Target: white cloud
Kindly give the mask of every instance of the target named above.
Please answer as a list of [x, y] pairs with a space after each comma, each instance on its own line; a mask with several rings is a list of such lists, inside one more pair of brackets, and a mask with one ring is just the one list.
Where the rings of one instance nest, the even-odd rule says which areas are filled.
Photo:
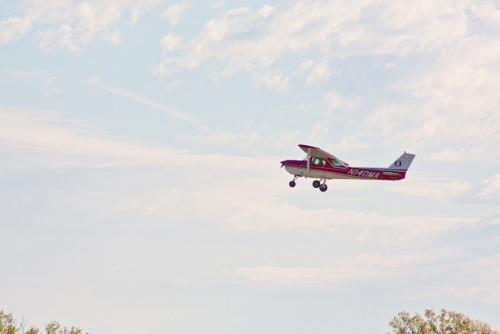
[[13, 17], [6, 20], [0, 22], [0, 44], [7, 44], [17, 40], [20, 38], [30, 30], [32, 26], [32, 22], [29, 18], [23, 19], [17, 17]]
[[444, 254], [432, 255], [417, 254], [403, 255], [393, 255], [387, 256], [368, 254], [363, 254], [359, 255], [351, 256], [336, 259], [333, 264], [323, 267], [289, 267], [269, 266], [240, 268], [234, 273], [238, 276], [249, 281], [283, 286], [292, 285], [310, 285], [344, 283], [356, 281], [372, 280], [378, 278], [390, 276], [391, 278], [400, 277], [411, 267], [419, 265], [432, 263], [442, 259]]
[[188, 8], [190, 3], [184, 2], [181, 3], [179, 3], [172, 5], [171, 5], [161, 14], [161, 18], [169, 20], [172, 27], [176, 26], [180, 21], [180, 17]]
[[500, 140], [500, 134], [497, 130], [500, 126], [500, 115], [497, 111], [500, 98], [500, 84], [496, 79], [500, 73], [500, 68], [496, 60], [500, 54], [500, 39], [496, 36], [475, 36], [461, 39], [454, 44], [446, 47], [437, 55], [434, 63], [424, 71], [415, 74], [412, 80], [401, 82], [395, 90], [400, 95], [402, 102], [395, 102], [378, 109], [364, 120], [366, 128], [376, 126], [388, 144], [403, 143], [416, 149], [430, 151], [430, 157], [440, 162], [444, 158], [452, 161], [465, 160], [496, 160], [500, 155], [500, 149], [497, 144]]
[[363, 137], [363, 133], [358, 131], [341, 136], [332, 136], [329, 132], [329, 126], [328, 121], [321, 121], [314, 124], [309, 128], [302, 128], [295, 130], [273, 130], [268, 126], [264, 125], [258, 126], [252, 123], [246, 123], [239, 129], [228, 129], [221, 127], [214, 129], [204, 128], [200, 134], [193, 135], [185, 134], [178, 137], [178, 139], [186, 142], [211, 143], [226, 145], [234, 145], [240, 149], [248, 150], [252, 152], [262, 152], [281, 151], [296, 147], [297, 143], [309, 143], [315, 145], [324, 145], [322, 149], [332, 150], [332, 153], [339, 152], [351, 152], [370, 148], [374, 146], [369, 140]]
[[[331, 60], [345, 59], [352, 56], [396, 56], [384, 70], [394, 72], [406, 57], [413, 57], [409, 68], [394, 80], [372, 89], [373, 94], [366, 94], [362, 99], [342, 96], [334, 91], [325, 95], [325, 100], [331, 109], [359, 107], [364, 109], [359, 115], [352, 116], [365, 130], [367, 135], [380, 138], [389, 146], [404, 146], [415, 151], [429, 150], [428, 156], [438, 160], [444, 157], [456, 160], [463, 159], [491, 160], [500, 157], [499, 137], [500, 115], [497, 111], [500, 93], [498, 58], [500, 54], [500, 40], [497, 33], [500, 26], [498, 11], [490, 0], [479, 4], [466, 0], [444, 3], [428, 0], [416, 3], [360, 0], [345, 6], [343, 1], [294, 1], [271, 8], [263, 7], [254, 11], [246, 7], [225, 11], [219, 17], [209, 20], [195, 38], [176, 45], [183, 53], [174, 57], [166, 57], [156, 68], [157, 73], [170, 73], [177, 68], [193, 69], [207, 63], [218, 78], [231, 75], [240, 71], [249, 72], [257, 87], [264, 87], [277, 92], [289, 91], [290, 82], [307, 71], [306, 83], [312, 86], [332, 79]], [[303, 59], [297, 69], [288, 72], [281, 68], [280, 60], [294, 54], [299, 61], [303, 51], [308, 57]], [[314, 50], [321, 58], [320, 63], [310, 59], [309, 50]], [[483, 30], [476, 30], [482, 24], [487, 25]]]
[[498, 283], [500, 279], [500, 269], [496, 265], [500, 260], [500, 256], [497, 254], [492, 254], [492, 256], [482, 259], [476, 259], [475, 263], [476, 271], [484, 273], [480, 278], [477, 287], [482, 296], [483, 296], [484, 300], [490, 303], [496, 303], [500, 302], [500, 287]]
[[55, 76], [51, 76], [49, 77], [45, 80], [44, 85], [48, 85], [54, 82], [55, 78]]
[[477, 194], [481, 197], [498, 197], [499, 194], [500, 196], [500, 174], [496, 174], [494, 175], [483, 182], [483, 189]]
[[178, 80], [174, 82], [164, 88], [165, 91], [168, 91], [173, 89], [177, 87], [179, 87], [180, 83], [181, 83], [180, 80]]
[[451, 162], [466, 161], [468, 157], [467, 156], [465, 150], [466, 149], [452, 149], [454, 148], [445, 147], [439, 151], [431, 154], [430, 159], [434, 161]]
[[397, 187], [389, 188], [389, 190], [415, 196], [443, 201], [445, 202], [449, 200], [457, 198], [467, 193], [472, 190], [472, 186], [466, 181], [461, 181], [454, 179], [428, 179], [416, 177], [413, 177], [405, 181], [407, 183], [405, 187]]
[[89, 42], [87, 38], [83, 38], [80, 42], [77, 37], [76, 33], [71, 25], [67, 24], [62, 24], [57, 28], [50, 28], [46, 31], [42, 32], [37, 32], [36, 35], [40, 41], [40, 47], [44, 50], [48, 51], [59, 47], [62, 48], [66, 48], [74, 52], [80, 51], [79, 42], [85, 43], [85, 42]]
[[335, 146], [336, 149], [340, 151], [347, 151], [362, 150], [367, 149], [372, 147], [374, 145], [371, 143], [366, 141], [362, 141], [359, 139], [362, 135], [362, 133], [360, 132], [355, 132], [355, 133], [347, 135], [341, 138], [339, 143]]
[[53, 166], [76, 166], [137, 165], [157, 164], [175, 160], [180, 151], [170, 149], [162, 147], [147, 146], [92, 134], [79, 124], [60, 119], [50, 112], [40, 110], [4, 107], [0, 107], [0, 151], [14, 153], [21, 159], [17, 162], [28, 166], [32, 164], [32, 159], [36, 159], [41, 165], [33, 164], [39, 167], [47, 164]]
[[[286, 149], [295, 148], [298, 143], [310, 143], [316, 145], [325, 144], [324, 149], [329, 149], [346, 152], [360, 150], [372, 147], [371, 143], [362, 138], [362, 133], [358, 131], [338, 138], [332, 137], [329, 133], [329, 126], [328, 121], [321, 121], [314, 124], [309, 128], [301, 128], [297, 130], [272, 130], [269, 126], [265, 125], [258, 126], [252, 123], [246, 123], [239, 129], [234, 130], [221, 127], [214, 129], [204, 128], [202, 133], [194, 135], [185, 134], [177, 138], [180, 140], [189, 142], [212, 143], [228, 145], [234, 145], [241, 149], [248, 150], [252, 152], [259, 152], [282, 151]], [[327, 137], [328, 142], [324, 141]]]
[[297, 141], [303, 136], [303, 131], [278, 131], [274, 132], [265, 126], [256, 127], [251, 123], [245, 123], [242, 128], [236, 131], [229, 130], [219, 127], [214, 130], [206, 129], [201, 134], [193, 136], [185, 136], [179, 137], [180, 140], [189, 141], [193, 141], [203, 143], [230, 144], [235, 145], [239, 148], [249, 150], [253, 152], [276, 150], [281, 150], [289, 147], [292, 142], [295, 146]]
[[169, 33], [159, 41], [163, 48], [163, 53], [165, 54], [174, 50], [177, 46], [181, 44], [182, 40], [182, 37], [174, 34], [173, 33]]
[[307, 228], [312, 229], [335, 229], [340, 233], [346, 233], [354, 231], [367, 231], [382, 244], [396, 245], [405, 244], [409, 245], [422, 240], [440, 235], [450, 230], [467, 226], [472, 226], [476, 223], [476, 219], [455, 217], [433, 216], [407, 216], [403, 216], [396, 218], [386, 216], [375, 213], [369, 213], [332, 209], [304, 210], [296, 206], [285, 203], [265, 203], [248, 195], [244, 202], [233, 204], [238, 206], [238, 214], [232, 217], [229, 222], [234, 228], [246, 230], [263, 230]]
[[[477, 19], [473, 22], [481, 28], [488, 32], [498, 32], [500, 29], [500, 11], [497, 7], [495, 1], [483, 1], [479, 2], [473, 2], [471, 6], [470, 11], [472, 19]], [[474, 31], [479, 33], [481, 31]]]
[[325, 58], [325, 60], [321, 62], [316, 64], [311, 70], [308, 75], [306, 81], [308, 86], [313, 86], [325, 81], [331, 76], [331, 72], [328, 65], [328, 62]]
[[265, 19], [269, 17], [272, 13], [274, 11], [274, 7], [271, 6], [266, 4], [267, 5], [265, 5], [259, 9], [258, 14], [260, 16]]
[[394, 53], [402, 55], [415, 52], [427, 52], [441, 49], [467, 35], [467, 17], [466, 12], [470, 5], [470, 1], [438, 2], [430, 0], [415, 2], [394, 2], [384, 1], [379, 7], [379, 11], [376, 20], [376, 25], [371, 26], [371, 30], [366, 33], [376, 41], [376, 53]]
[[131, 269], [127, 266], [126, 266], [119, 264], [115, 264], [114, 266], [114, 270], [115, 269], [119, 271], [127, 271]]
[[60, 93], [60, 90], [56, 88], [52, 88], [44, 92], [44, 95], [49, 96], [55, 94]]
[[287, 91], [289, 78], [282, 75], [279, 70], [274, 70], [274, 71], [262, 73], [258, 72], [254, 73], [253, 77], [257, 87], [263, 85], [273, 91], [278, 92], [283, 92]]
[[[203, 61], [214, 60], [229, 61], [230, 73], [243, 69], [252, 71], [260, 67], [270, 67], [283, 56], [290, 53], [315, 48], [328, 57], [333, 53], [339, 56], [358, 54], [382, 54], [393, 53], [399, 55], [405, 55], [412, 51], [425, 52], [437, 50], [458, 40], [467, 34], [467, 18], [465, 14], [468, 1], [443, 4], [428, 0], [418, 4], [400, 3], [385, 0], [375, 4], [370, 0], [359, 0], [350, 3], [348, 7], [341, 1], [294, 1], [274, 8], [266, 5], [253, 14], [248, 8], [231, 9], [215, 19], [208, 21], [197, 37], [185, 44], [186, 52], [184, 56], [179, 58], [167, 58], [162, 64], [173, 64], [177, 67], [195, 68]], [[323, 81], [330, 76], [326, 58], [315, 66], [308, 79], [310, 85]]]
[[488, 303], [498, 303], [500, 300], [500, 287], [498, 284], [500, 277], [500, 271], [495, 264], [500, 260], [499, 255], [495, 254], [486, 254], [463, 258], [460, 262], [459, 268], [449, 268], [455, 271], [455, 275], [463, 278], [461, 280], [454, 282], [447, 280], [443, 282], [437, 282], [427, 286], [423, 286], [422, 290], [415, 294], [410, 293], [411, 299], [420, 299], [427, 300], [430, 298], [437, 298], [442, 300], [448, 297], [458, 298], [463, 300], [465, 298], [469, 300], [478, 299]]
[[214, 9], [222, 7], [224, 4], [225, 0], [220, 0], [215, 2], [210, 6]]
[[166, 1], [167, 0], [141, 0], [139, 1], [131, 1], [130, 4], [131, 5], [130, 10], [132, 16], [131, 21], [132, 26], [134, 24], [139, 20], [141, 15], [148, 12], [154, 8], [157, 5]]
[[[278, 167], [279, 158], [244, 158], [216, 156], [198, 157], [195, 166], [186, 165], [183, 172], [190, 176], [192, 182], [199, 185], [196, 192], [184, 186], [173, 187], [143, 194], [137, 201], [131, 201], [130, 210], [167, 219], [172, 217], [173, 211], [182, 216], [189, 213], [192, 219], [205, 219], [218, 221], [236, 230], [257, 233], [281, 230], [299, 230], [303, 229], [328, 231], [335, 230], [333, 238], [341, 242], [366, 242], [360, 236], [369, 236], [369, 240], [385, 245], [417, 245], [424, 240], [430, 240], [450, 231], [471, 228], [477, 226], [478, 219], [457, 215], [428, 214], [415, 216], [410, 213], [397, 216], [386, 215], [375, 212], [364, 213], [352, 210], [331, 208], [331, 203], [325, 207], [319, 204], [319, 208], [306, 208], [292, 204], [290, 189], [286, 184], [290, 176]], [[364, 185], [355, 181], [335, 182], [335, 188], [344, 190], [341, 196], [349, 197], [353, 187]], [[308, 184], [302, 184], [297, 191], [304, 192], [304, 198], [314, 197], [318, 192]], [[200, 175], [196, 171], [196, 166], [204, 165], [206, 174]], [[227, 194], [238, 194], [238, 196], [227, 196]], [[323, 203], [319, 198], [317, 203]], [[211, 175], [207, 180], [206, 175]]]
[[[328, 208], [305, 209], [282, 200], [289, 188], [275, 179], [289, 178], [278, 165], [279, 158], [252, 158], [206, 155], [191, 155], [164, 147], [148, 146], [94, 134], [80, 124], [47, 115], [47, 111], [24, 109], [15, 109], [3, 107], [0, 111], [0, 151], [16, 155], [15, 165], [43, 167], [72, 166], [161, 165], [182, 165], [182, 175], [190, 175], [191, 182], [197, 185], [195, 193], [186, 184], [139, 193], [116, 204], [121, 211], [138, 212], [148, 216], [169, 217], [189, 212], [192, 219], [210, 219], [222, 222], [236, 230], [249, 231], [265, 231], [285, 229], [337, 229], [337, 235], [355, 234], [354, 243], [363, 233], [383, 244], [413, 244], [442, 234], [451, 230], [475, 225], [477, 220], [472, 218], [436, 215], [391, 217], [377, 213], [366, 213]], [[467, 184], [454, 181], [436, 185], [430, 179], [424, 187], [420, 179], [416, 184], [409, 184], [409, 189], [403, 193], [415, 195], [420, 190], [422, 197], [439, 198], [461, 194], [469, 188]], [[198, 167], [202, 165], [205, 172], [200, 175]], [[224, 210], [221, 210], [220, 203], [224, 203]], [[238, 196], [226, 196], [237, 192]], [[234, 140], [229, 133], [229, 140]], [[227, 135], [221, 133], [222, 138]]]
[[41, 49], [50, 50], [57, 48], [66, 48], [72, 51], [80, 51], [82, 46], [95, 38], [100, 38], [115, 44], [120, 43], [120, 33], [117, 24], [127, 10], [131, 12], [131, 24], [135, 23], [141, 14], [149, 10], [159, 3], [166, 0], [118, 0], [102, 1], [94, 0], [86, 1], [54, 0], [34, 0], [23, 2], [19, 8], [23, 13], [22, 17], [13, 17], [0, 22], [0, 43], [10, 43], [22, 37], [35, 26], [46, 30], [37, 30], [36, 35], [39, 40]]
[[330, 91], [325, 94], [324, 99], [328, 106], [331, 110], [339, 109], [341, 108], [350, 109], [354, 108], [357, 104], [359, 104], [358, 98], [352, 97], [345, 97], [338, 92], [336, 91]]
[[294, 73], [295, 75], [299, 75], [303, 73], [305, 71], [310, 69], [314, 66], [315, 62], [311, 59], [309, 59], [301, 63], [298, 70], [295, 72]]

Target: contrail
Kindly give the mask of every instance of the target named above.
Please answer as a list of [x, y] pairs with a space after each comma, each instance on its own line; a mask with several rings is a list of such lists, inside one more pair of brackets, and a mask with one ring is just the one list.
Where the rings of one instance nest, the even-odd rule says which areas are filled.
[[163, 111], [176, 118], [192, 122], [200, 123], [198, 119], [190, 115], [175, 109], [159, 103], [150, 100], [134, 94], [124, 91], [120, 90], [116, 88], [99, 82], [98, 78], [94, 77], [90, 77], [86, 82], [88, 84], [112, 93], [118, 95], [137, 101]]

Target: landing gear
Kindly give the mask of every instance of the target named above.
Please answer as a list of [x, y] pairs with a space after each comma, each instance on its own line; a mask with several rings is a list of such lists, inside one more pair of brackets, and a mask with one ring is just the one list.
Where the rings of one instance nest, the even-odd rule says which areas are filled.
[[327, 189], [328, 188], [326, 184], [326, 179], [323, 179], [319, 180], [314, 180], [312, 184], [314, 188], [320, 188], [318, 189], [322, 192], [325, 192]]
[[[327, 179], [323, 178], [319, 180], [314, 180], [312, 184], [314, 188], [320, 188], [318, 189], [322, 192], [325, 192], [328, 188], [326, 184], [326, 180]], [[294, 188], [296, 186], [296, 182], [294, 181], [301, 176], [295, 175], [292, 181], [289, 182], [289, 186], [292, 188]]]

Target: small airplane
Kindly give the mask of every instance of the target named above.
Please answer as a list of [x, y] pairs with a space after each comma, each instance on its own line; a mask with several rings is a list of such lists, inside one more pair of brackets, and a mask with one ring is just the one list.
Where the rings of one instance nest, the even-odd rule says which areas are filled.
[[357, 167], [352, 167], [347, 163], [326, 152], [319, 148], [302, 144], [298, 146], [308, 155], [302, 160], [287, 160], [281, 161], [281, 167], [285, 167], [286, 171], [295, 176], [289, 184], [290, 187], [295, 187], [296, 183], [295, 180], [300, 177], [319, 179], [313, 181], [313, 187], [318, 188], [323, 192], [327, 191], [326, 179], [347, 179], [370, 180], [390, 180], [395, 181], [404, 179], [407, 171], [415, 156], [415, 155], [406, 152], [387, 168]]

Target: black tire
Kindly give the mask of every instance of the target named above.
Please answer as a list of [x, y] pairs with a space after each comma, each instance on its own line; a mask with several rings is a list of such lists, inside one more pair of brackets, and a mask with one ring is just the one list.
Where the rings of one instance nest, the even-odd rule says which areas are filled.
[[312, 184], [314, 188], [319, 188], [321, 184], [320, 185], [320, 181], [316, 180], [312, 182]]
[[323, 192], [327, 191], [328, 188], [326, 184], [322, 184], [319, 188], [321, 192]]
[[293, 186], [294, 188], [296, 184], [295, 181], [290, 181], [289, 184], [289, 186], [293, 188]]

